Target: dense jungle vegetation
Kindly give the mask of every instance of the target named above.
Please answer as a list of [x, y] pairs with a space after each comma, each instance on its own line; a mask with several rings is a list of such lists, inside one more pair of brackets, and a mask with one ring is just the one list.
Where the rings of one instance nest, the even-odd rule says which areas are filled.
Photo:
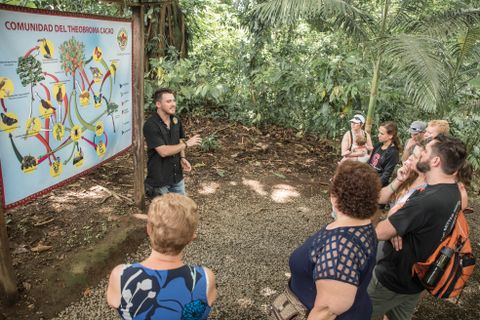
[[[269, 124], [295, 128], [300, 136], [307, 133], [335, 139], [348, 127], [347, 120], [355, 113], [360, 112], [368, 116], [367, 125], [371, 125], [374, 134], [379, 123], [388, 120], [396, 120], [403, 138], [407, 136], [406, 129], [412, 120], [448, 119], [454, 133], [468, 144], [471, 162], [476, 169], [480, 169], [480, 55], [480, 6], [477, 1], [435, 0], [173, 0], [145, 4], [145, 107], [151, 108], [151, 94], [158, 86], [167, 86], [177, 90], [179, 111], [209, 115], [258, 126]], [[55, 0], [3, 1], [3, 3], [49, 9], [129, 17], [130, 13], [126, 2], [119, 1], [115, 3], [87, 0], [69, 1]]]

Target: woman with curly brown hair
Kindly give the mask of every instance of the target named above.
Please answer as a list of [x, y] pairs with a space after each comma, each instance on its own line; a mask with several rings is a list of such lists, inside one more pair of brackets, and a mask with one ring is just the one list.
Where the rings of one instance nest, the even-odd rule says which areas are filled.
[[[351, 161], [345, 161], [338, 166], [330, 186], [330, 199], [333, 209], [337, 215], [337, 219], [320, 230], [308, 239], [290, 255], [289, 264], [292, 276], [289, 283], [289, 288], [309, 311], [308, 319], [328, 319], [333, 315], [338, 319], [370, 319], [371, 311], [371, 304], [366, 291], [375, 262], [377, 243], [375, 231], [370, 219], [376, 211], [378, 197], [381, 186], [379, 178], [375, 171], [367, 164]], [[325, 309], [329, 309], [330, 315], [325, 317]]]

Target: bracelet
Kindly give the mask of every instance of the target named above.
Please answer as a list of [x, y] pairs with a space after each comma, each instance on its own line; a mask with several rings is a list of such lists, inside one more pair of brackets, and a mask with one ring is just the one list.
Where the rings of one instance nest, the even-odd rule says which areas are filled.
[[396, 191], [393, 186], [393, 181], [390, 185], [389, 183], [390, 190], [391, 188], [392, 193], [395, 193]]
[[179, 157], [182, 159], [186, 159], [186, 157], [182, 156]]
[[185, 140], [181, 140], [185, 145], [185, 149], [188, 148], [188, 145]]

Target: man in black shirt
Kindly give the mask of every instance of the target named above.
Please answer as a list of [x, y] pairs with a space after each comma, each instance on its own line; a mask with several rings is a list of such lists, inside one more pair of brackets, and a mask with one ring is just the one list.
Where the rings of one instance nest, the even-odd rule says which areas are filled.
[[[379, 223], [376, 229], [379, 240], [385, 240], [380, 247], [374, 274], [368, 290], [373, 306], [373, 315], [379, 315], [386, 314], [390, 320], [411, 319], [421, 293], [424, 289], [418, 278], [412, 276], [412, 267], [415, 262], [424, 261], [430, 256], [446, 234], [454, 220], [454, 216], [461, 206], [461, 200], [460, 193], [456, 178], [456, 173], [462, 166], [466, 158], [466, 152], [465, 145], [459, 139], [447, 136], [441, 135], [427, 144], [417, 165], [417, 170], [425, 173], [427, 186], [415, 192], [407, 201], [404, 206], [386, 220]], [[401, 246], [393, 245], [390, 240], [397, 235], [401, 237]]]
[[145, 180], [145, 188], [147, 196], [153, 197], [159, 195], [171, 192], [185, 194], [185, 187], [183, 177], [183, 172], [189, 172], [192, 168], [189, 162], [185, 157], [185, 149], [200, 144], [201, 140], [200, 136], [196, 135], [185, 141], [185, 134], [181, 123], [179, 119], [175, 114], [176, 110], [176, 103], [173, 91], [169, 89], [163, 88], [158, 90], [154, 94], [154, 100], [157, 111], [144, 124], [143, 130], [147, 145], [148, 151], [147, 176]]

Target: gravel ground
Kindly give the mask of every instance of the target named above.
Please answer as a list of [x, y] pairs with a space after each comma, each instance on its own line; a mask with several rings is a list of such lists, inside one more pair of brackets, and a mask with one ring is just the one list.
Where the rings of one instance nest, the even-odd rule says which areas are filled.
[[[306, 186], [300, 182], [290, 183], [286, 180], [263, 176], [260, 180], [248, 180], [241, 178], [236, 181], [225, 179], [214, 183], [198, 185], [198, 190], [192, 190], [191, 195], [201, 207], [201, 218], [198, 237], [186, 250], [185, 259], [188, 263], [200, 264], [211, 268], [215, 272], [219, 294], [218, 299], [211, 312], [210, 319], [225, 320], [244, 320], [267, 319], [266, 307], [274, 295], [283, 289], [288, 279], [288, 258], [290, 253], [309, 236], [330, 221], [330, 204], [327, 198], [325, 186], [318, 190], [312, 185]], [[429, 296], [423, 299], [418, 310], [413, 319], [418, 320], [429, 319], [446, 320], [456, 319], [469, 320], [480, 319], [478, 304], [479, 290], [478, 271], [477, 269], [458, 306]], [[105, 292], [108, 274], [104, 280], [95, 288], [88, 292], [83, 299], [73, 304], [60, 313], [57, 319], [118, 319], [117, 314], [108, 307], [105, 301]], [[125, 261], [132, 262], [142, 260], [151, 252], [146, 241], [134, 255], [125, 257]], [[477, 224], [474, 223], [472, 232], [477, 230]]]
[[[219, 296], [209, 319], [266, 319], [266, 307], [272, 296], [283, 288], [286, 283], [288, 274], [288, 259], [290, 252], [329, 220], [330, 206], [323, 191], [315, 196], [305, 196], [299, 186], [287, 183], [264, 185], [257, 181], [244, 179], [238, 182], [226, 181], [203, 186], [198, 193], [192, 195], [201, 207], [201, 219], [198, 237], [186, 250], [186, 262], [206, 265], [215, 271]], [[105, 301], [105, 291], [108, 274], [105, 279], [83, 298], [60, 313], [57, 319], [118, 319], [117, 314], [108, 307]], [[148, 243], [141, 245], [136, 254], [125, 259], [130, 262], [141, 260], [149, 254]]]

